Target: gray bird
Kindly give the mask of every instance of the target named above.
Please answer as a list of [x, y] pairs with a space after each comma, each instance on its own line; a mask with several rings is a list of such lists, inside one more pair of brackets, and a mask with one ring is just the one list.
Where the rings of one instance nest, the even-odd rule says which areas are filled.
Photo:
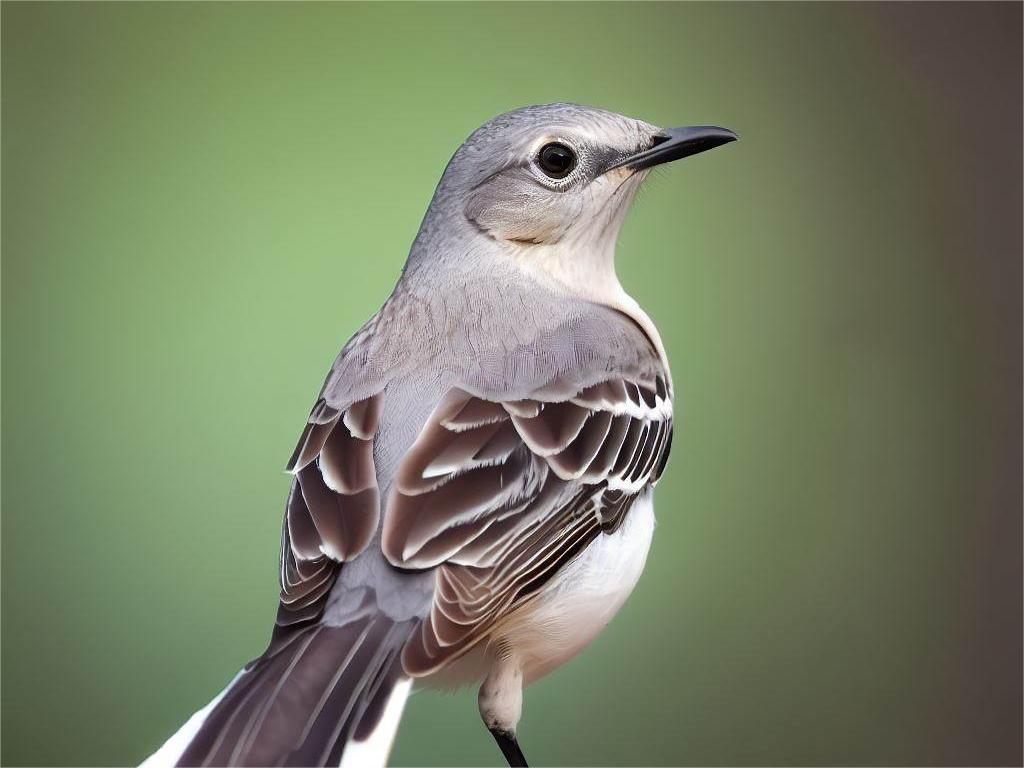
[[479, 712], [510, 765], [526, 765], [516, 738], [524, 688], [580, 653], [615, 615], [640, 577], [654, 530], [652, 491], [666, 464], [672, 437], [673, 387], [664, 347], [655, 325], [618, 281], [613, 260], [619, 229], [649, 168], [736, 140], [730, 130], [710, 126], [664, 129], [614, 113], [566, 103], [524, 108], [497, 117], [472, 133], [444, 171], [395, 289], [382, 307], [344, 346], [329, 372], [287, 468], [294, 475], [282, 530], [279, 609], [268, 649], [143, 765], [379, 765], [385, 763], [412, 681], [449, 688], [479, 683]]

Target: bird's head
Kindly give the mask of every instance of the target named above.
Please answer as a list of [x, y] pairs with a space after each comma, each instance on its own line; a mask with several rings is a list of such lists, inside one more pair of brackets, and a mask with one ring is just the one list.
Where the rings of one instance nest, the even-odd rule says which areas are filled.
[[680, 159], [738, 139], [731, 130], [710, 126], [665, 129], [612, 112], [573, 104], [561, 103], [519, 109], [496, 117], [477, 129], [460, 147], [447, 165], [409, 260], [436, 267], [441, 258], [472, 269], [500, 258], [559, 290], [630, 311], [633, 303], [623, 292], [615, 274], [614, 254], [618, 233], [638, 188], [653, 166]]
[[445, 208], [460, 207], [462, 216], [484, 234], [497, 241], [521, 247], [565, 245], [596, 247], [613, 246], [618, 230], [640, 183], [653, 166], [679, 159], [736, 140], [736, 134], [726, 129], [710, 126], [666, 129], [604, 110], [570, 104], [554, 104], [524, 108], [496, 117], [474, 132], [453, 156], [440, 186]]

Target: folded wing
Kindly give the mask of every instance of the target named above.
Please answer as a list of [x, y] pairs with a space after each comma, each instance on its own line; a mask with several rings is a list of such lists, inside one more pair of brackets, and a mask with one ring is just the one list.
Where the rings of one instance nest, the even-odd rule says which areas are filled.
[[331, 408], [321, 398], [314, 407], [287, 469], [295, 475], [288, 499], [282, 535], [280, 608], [277, 623], [281, 628], [317, 618], [342, 562], [351, 560], [367, 547], [378, 527], [380, 512], [379, 496], [373, 458], [373, 442], [380, 416], [381, 394], [353, 403], [343, 412]]
[[529, 599], [555, 572], [603, 532], [616, 530], [636, 497], [659, 477], [667, 460], [672, 434], [672, 404], [665, 380], [637, 381], [612, 377], [580, 390], [551, 385], [529, 400], [493, 401], [453, 388], [436, 408], [398, 470], [386, 508], [382, 539], [384, 554], [393, 565], [403, 568], [437, 568], [437, 584], [431, 614], [404, 649], [403, 662], [407, 674], [427, 675], [487, 637], [497, 621]]

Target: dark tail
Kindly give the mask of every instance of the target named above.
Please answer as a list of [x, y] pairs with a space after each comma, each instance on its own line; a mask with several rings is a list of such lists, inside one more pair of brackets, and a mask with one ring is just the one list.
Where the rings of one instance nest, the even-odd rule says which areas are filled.
[[378, 722], [394, 686], [402, 678], [400, 652], [414, 625], [410, 622], [396, 622], [375, 611], [350, 618], [342, 627], [317, 623], [298, 628], [278, 627], [266, 653], [247, 667], [210, 712], [178, 760], [179, 766], [309, 766], [338, 765], [347, 742], [367, 739]]

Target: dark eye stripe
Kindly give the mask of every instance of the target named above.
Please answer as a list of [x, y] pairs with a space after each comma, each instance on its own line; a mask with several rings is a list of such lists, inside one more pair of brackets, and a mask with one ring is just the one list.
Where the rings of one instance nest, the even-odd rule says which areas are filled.
[[537, 157], [537, 164], [546, 175], [554, 179], [562, 179], [569, 175], [577, 165], [577, 159], [573, 150], [564, 144], [553, 142], [542, 147]]

